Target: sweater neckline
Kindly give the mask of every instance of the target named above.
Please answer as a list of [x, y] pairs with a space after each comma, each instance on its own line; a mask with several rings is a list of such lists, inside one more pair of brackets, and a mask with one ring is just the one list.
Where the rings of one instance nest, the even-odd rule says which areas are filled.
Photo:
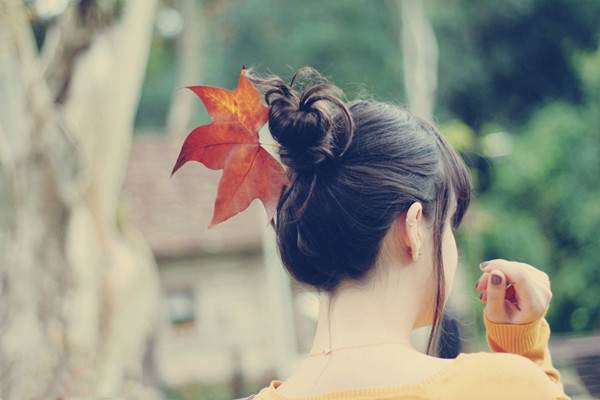
[[376, 396], [382, 399], [398, 394], [398, 392], [406, 392], [415, 391], [421, 389], [435, 381], [440, 380], [455, 371], [456, 367], [462, 363], [465, 358], [465, 353], [460, 353], [451, 364], [422, 379], [414, 382], [397, 385], [377, 387], [355, 388], [329, 392], [307, 397], [286, 397], [277, 392], [277, 388], [282, 384], [282, 381], [276, 380], [272, 381], [270, 386], [262, 390], [269, 392], [271, 398], [279, 400], [334, 400], [345, 399], [362, 398], [370, 396]]

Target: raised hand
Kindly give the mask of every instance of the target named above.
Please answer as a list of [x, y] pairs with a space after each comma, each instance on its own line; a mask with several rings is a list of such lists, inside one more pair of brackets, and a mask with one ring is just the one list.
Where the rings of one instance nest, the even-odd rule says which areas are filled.
[[481, 292], [480, 300], [486, 304], [485, 315], [491, 322], [503, 324], [526, 324], [534, 321], [542, 315], [548, 308], [552, 295], [549, 278], [547, 274], [527, 264], [497, 259], [480, 264], [480, 268], [483, 273], [476, 285], [476, 289]]

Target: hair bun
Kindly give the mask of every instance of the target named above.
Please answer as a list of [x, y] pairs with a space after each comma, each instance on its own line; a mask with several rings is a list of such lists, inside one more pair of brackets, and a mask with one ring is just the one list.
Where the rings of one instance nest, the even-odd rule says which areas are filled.
[[298, 172], [310, 170], [333, 160], [344, 152], [351, 141], [352, 129], [352, 120], [349, 110], [340, 99], [343, 95], [342, 91], [334, 85], [322, 83], [307, 87], [299, 97], [292, 86], [299, 76], [307, 74], [320, 76], [313, 70], [308, 67], [297, 72], [289, 85], [279, 78], [264, 81], [268, 88], [264, 98], [271, 107], [269, 115], [269, 129], [273, 137], [281, 145], [280, 154], [282, 162], [292, 169]]

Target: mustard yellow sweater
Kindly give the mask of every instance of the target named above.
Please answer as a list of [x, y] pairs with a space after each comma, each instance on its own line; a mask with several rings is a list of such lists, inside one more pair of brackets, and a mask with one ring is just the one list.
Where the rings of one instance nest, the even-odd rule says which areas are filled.
[[275, 381], [268, 387], [261, 390], [254, 400], [376, 400], [427, 399], [464, 400], [475, 399], [479, 400], [514, 399], [532, 400], [537, 399], [568, 399], [564, 392], [558, 371], [553, 367], [547, 345], [550, 334], [550, 330], [544, 316], [533, 322], [525, 325], [494, 324], [485, 319], [488, 343], [493, 353], [484, 353], [460, 354], [451, 366], [417, 382], [398, 386], [350, 389], [316, 396], [290, 399], [281, 395], [276, 390], [281, 382]]

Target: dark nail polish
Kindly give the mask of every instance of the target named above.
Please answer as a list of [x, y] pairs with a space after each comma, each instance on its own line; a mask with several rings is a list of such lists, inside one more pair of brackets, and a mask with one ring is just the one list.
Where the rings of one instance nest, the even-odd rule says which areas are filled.
[[477, 288], [479, 283], [480, 279], [478, 279], [475, 284], [475, 288]]
[[483, 292], [482, 292], [479, 297], [479, 300], [482, 300], [483, 296]]
[[499, 285], [502, 281], [502, 279], [499, 275], [493, 274], [492, 273], [491, 280], [491, 284], [495, 286]]
[[484, 261], [486, 262], [482, 262], [480, 265], [480, 268], [485, 268], [489, 263], [488, 261]]

